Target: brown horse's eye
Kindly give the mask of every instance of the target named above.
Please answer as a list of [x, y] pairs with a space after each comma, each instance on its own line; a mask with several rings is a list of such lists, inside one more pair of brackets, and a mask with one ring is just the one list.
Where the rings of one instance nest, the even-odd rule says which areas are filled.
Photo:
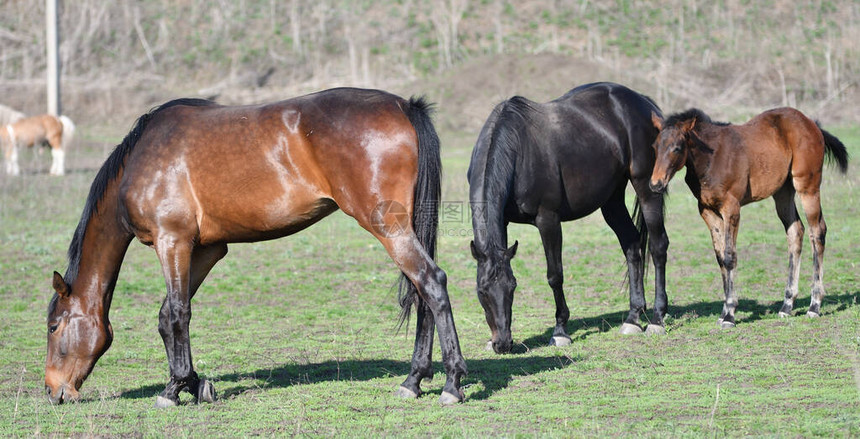
[[58, 326], [59, 325], [51, 325], [49, 328], [49, 333], [52, 334], [57, 330]]

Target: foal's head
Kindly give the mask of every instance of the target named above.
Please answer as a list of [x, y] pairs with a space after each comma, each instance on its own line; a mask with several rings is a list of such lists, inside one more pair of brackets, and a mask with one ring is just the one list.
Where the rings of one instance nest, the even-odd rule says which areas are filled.
[[694, 141], [691, 133], [697, 122], [697, 117], [681, 118], [671, 117], [665, 121], [652, 111], [652, 122], [659, 131], [658, 135], [653, 145], [656, 153], [656, 161], [649, 184], [652, 191], [659, 193], [665, 192], [669, 182], [676, 172], [685, 166], [687, 159], [688, 152]]
[[511, 259], [515, 256], [518, 245], [517, 241], [509, 249], [498, 249], [492, 248], [481, 251], [472, 240], [471, 245], [472, 256], [476, 259], [478, 264], [477, 275], [477, 292], [479, 300], [485, 312], [485, 317], [492, 333], [492, 348], [497, 353], [506, 353], [510, 351], [512, 346], [511, 325], [513, 296], [517, 283], [511, 268]]
[[81, 294], [73, 295], [70, 286], [65, 282], [60, 274], [54, 272], [53, 285], [56, 294], [49, 307], [47, 321], [47, 356], [45, 374], [46, 393], [52, 403], [59, 404], [65, 401], [78, 399], [80, 387], [91, 371], [96, 362], [109, 347], [113, 338], [113, 331], [101, 309], [95, 309], [83, 299]]

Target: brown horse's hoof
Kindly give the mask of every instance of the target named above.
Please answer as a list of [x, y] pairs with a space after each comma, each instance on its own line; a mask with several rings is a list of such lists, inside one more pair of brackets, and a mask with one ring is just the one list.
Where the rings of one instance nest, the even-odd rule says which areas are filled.
[[735, 323], [727, 321], [722, 320], [718, 321], [719, 324], [721, 329], [728, 329], [733, 328], [737, 325]]
[[558, 347], [567, 346], [571, 344], [572, 342], [570, 338], [565, 336], [553, 336], [550, 341], [549, 345]]
[[809, 311], [806, 313], [807, 317], [813, 318], [817, 318], [820, 317], [820, 314], [812, 311]]
[[201, 379], [198, 386], [198, 398], [197, 400], [198, 404], [206, 402], [211, 403], [215, 402], [216, 398], [216, 393], [213, 385], [207, 380]]
[[414, 399], [418, 398], [419, 395], [414, 392], [411, 390], [403, 386], [400, 386], [395, 392], [395, 396], [406, 399]]
[[780, 311], [778, 314], [779, 318], [786, 318], [791, 317], [791, 314]]
[[163, 408], [174, 407], [178, 405], [176, 401], [158, 395], [156, 398], [156, 401], [154, 405], [155, 408]]
[[624, 323], [620, 329], [620, 334], [627, 335], [640, 334], [644, 331], [639, 325], [628, 323]]
[[[446, 391], [442, 391], [439, 401], [442, 405], [452, 405], [463, 402], [463, 396], [456, 396]], [[461, 395], [463, 390], [460, 390]]]
[[653, 324], [649, 324], [646, 328], [645, 333], [649, 335], [665, 335], [666, 331], [664, 327], [660, 325]]

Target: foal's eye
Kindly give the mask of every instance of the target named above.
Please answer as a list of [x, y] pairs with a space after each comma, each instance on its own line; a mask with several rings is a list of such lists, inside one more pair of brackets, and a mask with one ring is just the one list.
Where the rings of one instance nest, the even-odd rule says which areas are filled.
[[59, 325], [51, 325], [49, 328], [49, 333], [52, 334], [57, 330], [58, 326]]

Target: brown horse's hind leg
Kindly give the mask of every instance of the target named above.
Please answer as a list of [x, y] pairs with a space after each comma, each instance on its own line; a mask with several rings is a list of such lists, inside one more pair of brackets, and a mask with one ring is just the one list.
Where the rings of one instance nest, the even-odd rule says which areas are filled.
[[807, 314], [810, 317], [816, 317], [820, 316], [820, 309], [825, 290], [823, 283], [823, 275], [824, 271], [823, 264], [826, 236], [826, 226], [820, 204], [820, 194], [816, 187], [815, 191], [806, 191], [798, 189], [801, 201], [809, 226], [809, 234], [812, 247], [813, 257], [813, 274], [812, 279], [811, 302]]
[[[373, 233], [382, 243], [399, 268], [416, 287], [420, 296], [417, 333], [411, 371], [398, 393], [402, 396], [413, 396], [404, 392], [404, 388], [416, 396], [420, 395], [420, 379], [432, 376], [431, 363], [431, 356], [434, 320], [438, 334], [442, 352], [443, 362], [447, 378], [440, 400], [444, 405], [462, 401], [464, 397], [459, 381], [466, 373], [466, 365], [460, 349], [447, 288], [447, 275], [427, 254], [410, 228], [392, 236], [385, 236], [377, 231]], [[421, 301], [427, 304], [422, 315]], [[432, 313], [432, 317], [426, 313], [427, 309]]]
[[49, 173], [51, 175], [60, 176], [64, 175], [64, 163], [65, 153], [62, 142], [62, 133], [61, 132], [54, 132], [48, 135], [47, 140], [51, 148], [52, 164]]
[[784, 302], [779, 312], [779, 317], [786, 317], [791, 315], [794, 302], [798, 294], [798, 281], [799, 277], [804, 227], [801, 221], [794, 202], [795, 191], [791, 183], [787, 183], [773, 195], [777, 213], [785, 228], [788, 240], [789, 256], [788, 278], [784, 294]]
[[205, 278], [217, 261], [224, 257], [227, 252], [226, 244], [193, 247], [189, 244], [170, 242], [160, 242], [156, 249], [162, 265], [168, 288], [168, 293], [159, 312], [159, 331], [164, 343], [168, 359], [171, 379], [165, 389], [156, 399], [155, 407], [167, 407], [177, 405], [179, 401], [179, 393], [183, 390], [187, 390], [195, 396], [199, 402], [212, 402], [215, 398], [214, 388], [206, 380], [200, 380], [193, 368], [188, 331], [190, 320], [190, 301]]

